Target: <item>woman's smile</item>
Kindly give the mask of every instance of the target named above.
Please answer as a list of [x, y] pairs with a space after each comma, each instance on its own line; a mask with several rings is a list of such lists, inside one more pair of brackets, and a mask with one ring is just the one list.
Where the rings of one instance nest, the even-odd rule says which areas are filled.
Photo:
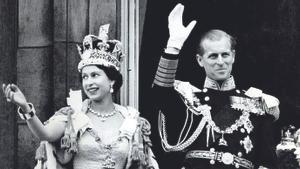
[[99, 88], [97, 87], [91, 87], [87, 88], [87, 90], [89, 93], [93, 93], [97, 92]]

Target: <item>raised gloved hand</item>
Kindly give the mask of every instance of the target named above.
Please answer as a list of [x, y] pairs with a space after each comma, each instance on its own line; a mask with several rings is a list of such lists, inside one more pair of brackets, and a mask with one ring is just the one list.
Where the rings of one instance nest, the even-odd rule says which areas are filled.
[[178, 49], [179, 50], [181, 49], [185, 41], [188, 37], [190, 33], [194, 27], [196, 23], [196, 21], [194, 20], [188, 24], [189, 25], [185, 27], [182, 22], [182, 17], [184, 9], [184, 6], [180, 3], [175, 6], [175, 7], [171, 12], [169, 15], [168, 20], [168, 24], [169, 32], [170, 36], [167, 44], [167, 48], [169, 47]]

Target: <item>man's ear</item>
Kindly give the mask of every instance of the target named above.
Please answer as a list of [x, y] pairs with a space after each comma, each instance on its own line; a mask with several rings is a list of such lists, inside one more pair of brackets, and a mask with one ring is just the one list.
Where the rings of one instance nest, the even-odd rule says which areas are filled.
[[234, 64], [235, 60], [235, 56], [236, 54], [235, 50], [232, 50], [233, 62]]
[[204, 57], [198, 54], [196, 54], [196, 58], [198, 63], [202, 68], [203, 66], [202, 59]]

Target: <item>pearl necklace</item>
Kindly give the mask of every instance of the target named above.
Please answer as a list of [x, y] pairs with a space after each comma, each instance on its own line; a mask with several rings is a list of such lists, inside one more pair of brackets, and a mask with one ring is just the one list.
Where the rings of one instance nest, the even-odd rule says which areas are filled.
[[88, 109], [91, 113], [96, 115], [101, 118], [102, 123], [103, 122], [110, 117], [114, 116], [117, 112], [117, 111], [114, 106], [114, 109], [109, 113], [101, 113], [96, 111], [92, 109], [90, 105], [89, 104]]

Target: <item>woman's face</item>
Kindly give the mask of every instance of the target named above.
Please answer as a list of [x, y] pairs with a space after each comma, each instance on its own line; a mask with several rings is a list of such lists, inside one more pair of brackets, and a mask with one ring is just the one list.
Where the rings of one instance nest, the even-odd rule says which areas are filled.
[[110, 92], [111, 85], [113, 85], [114, 81], [110, 80], [107, 76], [105, 72], [101, 69], [100, 70], [97, 66], [91, 65], [89, 66], [85, 66], [82, 70], [81, 77], [82, 75], [82, 84], [84, 91], [88, 97], [92, 100], [94, 100], [98, 101], [102, 100], [106, 97], [112, 94]]

